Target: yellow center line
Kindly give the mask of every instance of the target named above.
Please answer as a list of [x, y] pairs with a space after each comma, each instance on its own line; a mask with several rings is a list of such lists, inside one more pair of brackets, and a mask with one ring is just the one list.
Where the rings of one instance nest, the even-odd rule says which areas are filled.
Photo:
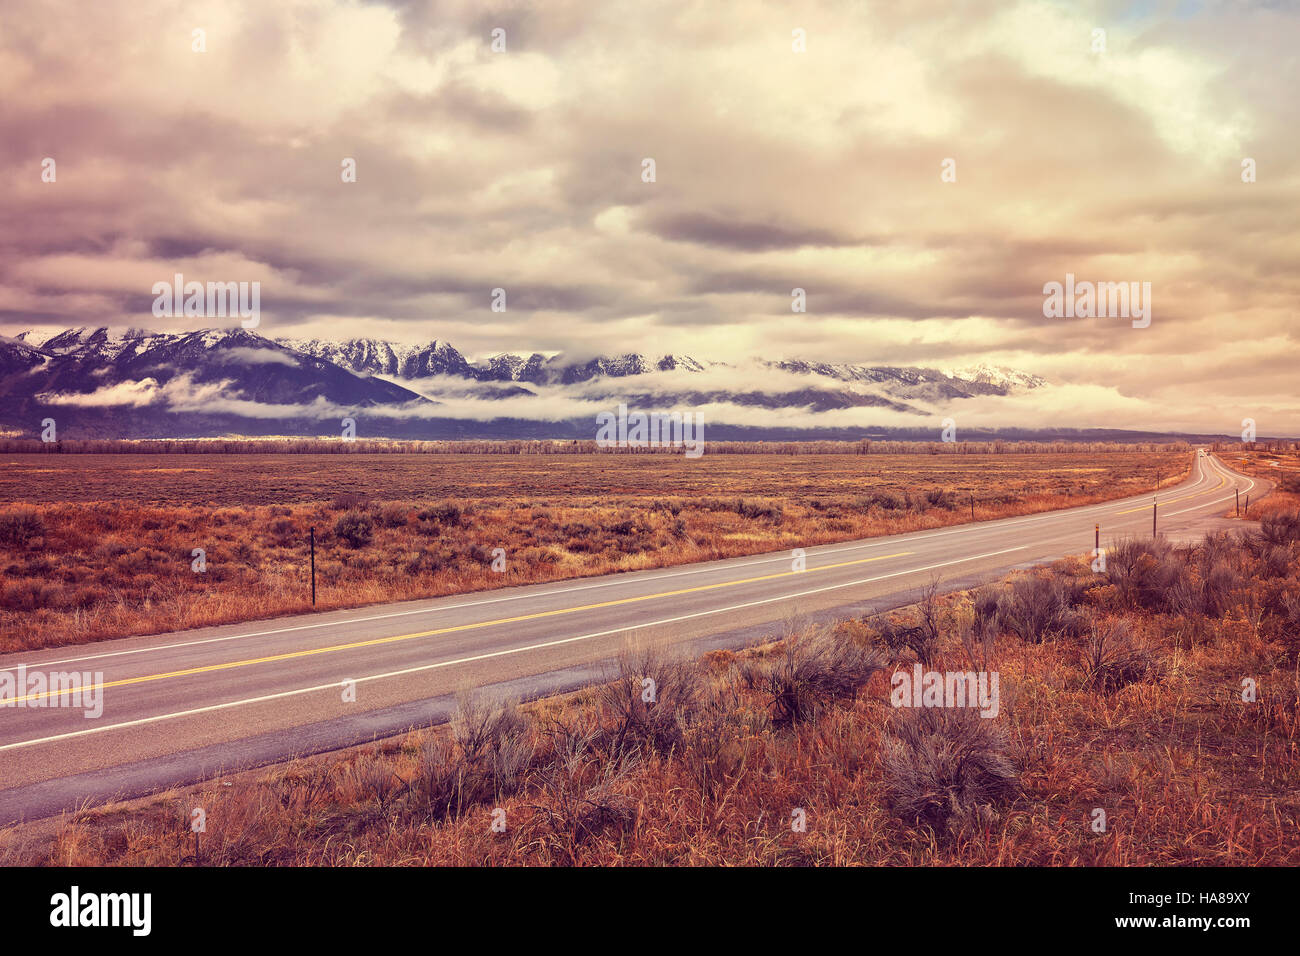
[[[915, 552], [907, 551], [827, 565], [802, 571], [788, 571], [652, 594], [481, 622], [453, 626], [403, 635], [386, 637], [284, 653], [271, 656], [214, 664], [157, 674], [117, 680], [78, 688], [82, 693], [107, 688], [180, 677], [209, 672], [404, 641], [591, 610], [704, 591], [741, 585], [819, 571], [829, 570], [905, 556]], [[36, 693], [4, 702], [4, 706], [13, 706], [22, 702], [73, 693], [70, 689]]]
[[[1213, 489], [1176, 499], [1159, 502], [1157, 506], [1163, 506], [1187, 500], [1193, 498], [1215, 493], [1226, 483], [1226, 477], [1221, 476], [1219, 484]], [[1147, 510], [1145, 506], [1116, 513], [1117, 516]]]

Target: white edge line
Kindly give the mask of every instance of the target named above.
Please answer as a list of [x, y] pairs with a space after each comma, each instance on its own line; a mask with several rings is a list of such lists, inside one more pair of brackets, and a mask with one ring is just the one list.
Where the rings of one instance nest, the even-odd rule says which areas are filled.
[[[928, 566], [889, 573], [861, 580], [832, 585], [793, 594], [758, 600], [728, 607], [708, 610], [656, 621], [630, 625], [609, 630], [497, 651], [395, 671], [351, 679], [357, 683], [403, 676], [415, 673], [548, 648], [629, 631], [675, 623], [714, 614], [730, 612], [878, 581], [1023, 550], [1028, 546], [1019, 547], [961, 558]], [[98, 733], [268, 701], [338, 688], [343, 681], [335, 682], [165, 714], [29, 740], [0, 745], [0, 752]]]

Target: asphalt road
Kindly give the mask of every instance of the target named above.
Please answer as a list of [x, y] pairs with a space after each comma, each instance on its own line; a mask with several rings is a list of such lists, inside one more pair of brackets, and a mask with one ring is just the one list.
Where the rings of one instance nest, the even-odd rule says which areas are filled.
[[[485, 686], [526, 698], [568, 690], [599, 676], [629, 640], [672, 642], [695, 654], [709, 647], [735, 646], [775, 634], [793, 614], [805, 620], [876, 611], [907, 603], [937, 576], [945, 590], [973, 585], [1023, 567], [1092, 549], [1095, 524], [1100, 524], [1103, 547], [1123, 537], [1151, 535], [1153, 497], [1146, 495], [1091, 506], [806, 549], [806, 570], [796, 570], [791, 551], [720, 561], [121, 640], [0, 657], [0, 680], [25, 666], [28, 683], [16, 703], [0, 708], [0, 826], [114, 798], [131, 797], [225, 772], [370, 740], [447, 717], [460, 688]], [[1157, 495], [1160, 534], [1184, 538], [1218, 526], [1234, 501], [1234, 488], [1261, 498], [1268, 484], [1234, 473], [1212, 457], [1198, 457], [1188, 480]], [[103, 709], [97, 717], [95, 700], [30, 689], [32, 673], [83, 673]]]

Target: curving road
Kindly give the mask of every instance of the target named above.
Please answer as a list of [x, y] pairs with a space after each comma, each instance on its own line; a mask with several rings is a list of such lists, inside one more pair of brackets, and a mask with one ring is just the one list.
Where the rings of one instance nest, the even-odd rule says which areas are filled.
[[[745, 643], [768, 635], [793, 613], [809, 619], [876, 611], [907, 603], [936, 576], [944, 589], [966, 587], [1021, 567], [1089, 551], [1099, 522], [1103, 547], [1122, 537], [1151, 535], [1152, 495], [1071, 509], [806, 549], [806, 570], [796, 570], [788, 552], [410, 602], [0, 656], [0, 673], [86, 672], [103, 707], [96, 717], [51, 691], [23, 692], [17, 706], [0, 707], [0, 825], [47, 816], [84, 804], [145, 793], [219, 773], [358, 743], [447, 717], [459, 688], [488, 685], [527, 698], [570, 689], [597, 677], [629, 639], [678, 643], [693, 652]], [[1258, 500], [1268, 483], [1237, 474], [1212, 457], [1197, 456], [1189, 479], [1157, 495], [1160, 534], [1187, 537], [1221, 525], [1237, 490]]]

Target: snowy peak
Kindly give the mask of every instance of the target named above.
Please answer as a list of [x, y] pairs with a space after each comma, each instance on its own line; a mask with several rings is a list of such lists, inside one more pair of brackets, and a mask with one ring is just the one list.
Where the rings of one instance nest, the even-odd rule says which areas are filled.
[[27, 345], [48, 353], [62, 354], [89, 344], [107, 344], [110, 340], [109, 330], [103, 327], [97, 328], [82, 327], [74, 329], [36, 328], [19, 333], [15, 338]]
[[844, 363], [811, 362], [800, 360], [784, 360], [777, 362], [764, 362], [768, 367], [798, 374], [812, 374], [848, 383], [879, 383], [897, 388], [918, 389], [933, 393], [935, 397], [956, 397], [963, 394], [1003, 394], [1012, 390], [1038, 387], [1047, 383], [1039, 376], [1010, 368], [983, 363], [962, 368], [934, 369], [912, 367], [866, 366]]
[[706, 364], [701, 362], [690, 356], [684, 356], [666, 355], [659, 360], [656, 366], [660, 371], [684, 371], [699, 372], [705, 370]]
[[[305, 407], [323, 405], [345, 408], [428, 404], [428, 400], [391, 382], [360, 376], [338, 365], [295, 351], [249, 330], [237, 327], [175, 333], [129, 332], [111, 335], [106, 329], [76, 329], [52, 334], [31, 330], [17, 337], [16, 348], [29, 350], [36, 360], [6, 349], [0, 356], [0, 397], [16, 402], [33, 401], [59, 407], [119, 407], [125, 395], [133, 406], [149, 406], [158, 401], [179, 401], [197, 415], [222, 405]], [[38, 353], [29, 342], [43, 343]]]
[[943, 369], [943, 374], [959, 380], [1011, 389], [1035, 388], [1046, 384], [1046, 380], [1039, 376], [1004, 366], [998, 366], [984, 363], [955, 369]]
[[704, 370], [708, 365], [688, 356], [663, 355], [657, 358], [641, 353], [630, 353], [614, 356], [599, 356], [583, 361], [570, 361], [561, 353], [520, 353], [516, 352], [497, 355], [473, 366], [480, 380], [506, 381], [519, 381], [537, 384], [574, 384], [604, 377], [619, 378], [659, 371], [674, 371], [695, 372]]
[[406, 379], [415, 379], [443, 375], [468, 376], [469, 365], [461, 354], [449, 344], [435, 340], [425, 345], [411, 345], [366, 338], [359, 338], [338, 342], [305, 339], [277, 339], [280, 345], [324, 361], [328, 361], [359, 374]]
[[474, 376], [483, 381], [500, 381], [541, 383], [545, 377], [544, 369], [547, 362], [555, 356], [536, 352], [530, 354], [518, 352], [508, 352], [495, 355], [476, 363], [472, 367]]

